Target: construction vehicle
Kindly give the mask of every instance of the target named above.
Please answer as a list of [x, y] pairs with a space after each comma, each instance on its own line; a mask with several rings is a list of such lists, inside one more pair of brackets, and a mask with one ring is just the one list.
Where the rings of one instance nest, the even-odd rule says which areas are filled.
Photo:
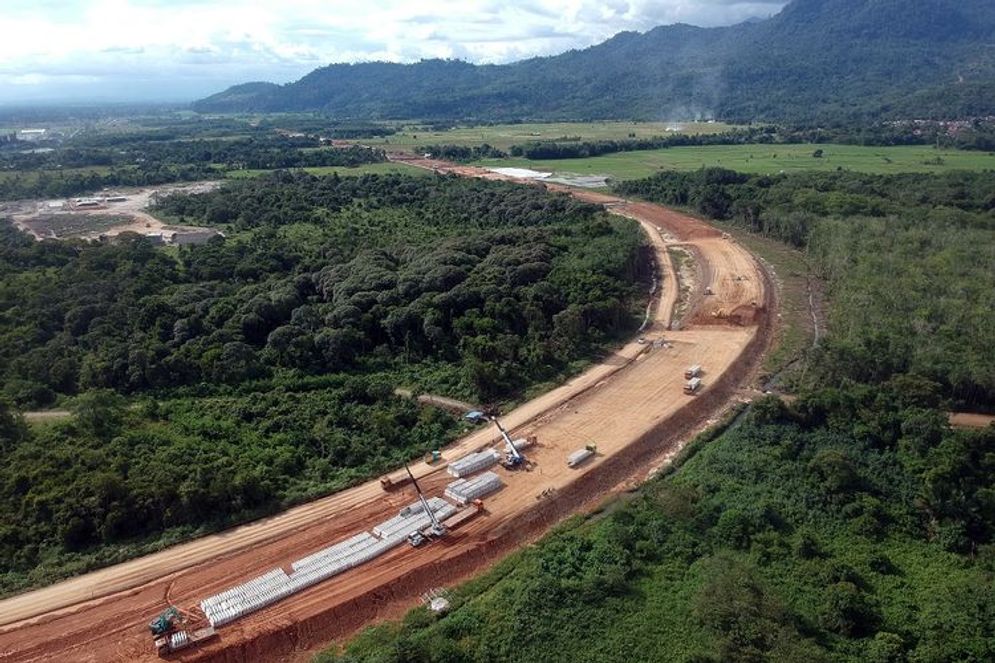
[[474, 424], [478, 424], [487, 421], [487, 417], [485, 413], [481, 411], [477, 410], [473, 410], [468, 412], [464, 415], [464, 419]]
[[181, 620], [181, 615], [178, 609], [174, 606], [170, 606], [149, 623], [149, 629], [153, 636], [160, 636], [169, 633], [175, 629], [177, 625]]
[[688, 380], [683, 389], [685, 394], [692, 395], [696, 393], [700, 388], [702, 383], [700, 377], [694, 377]]
[[441, 461], [442, 457], [441, 450], [435, 449], [425, 455], [424, 460], [427, 464], [434, 464]]
[[183, 629], [186, 620], [183, 614], [174, 606], [170, 606], [148, 624], [154, 639], [153, 642], [156, 653], [161, 657], [216, 636], [216, 632], [213, 626], [208, 626], [191, 632]]
[[212, 638], [218, 634], [213, 626], [208, 626], [191, 632], [181, 630], [156, 638], [154, 642], [155, 650], [158, 656], [163, 657], [177, 651]]
[[516, 469], [527, 466], [526, 459], [508, 433], [500, 423], [496, 417], [491, 418], [497, 426], [506, 444], [506, 453], [504, 462], [501, 464], [507, 469]]
[[407, 485], [411, 480], [409, 476], [405, 475], [394, 477], [389, 475], [385, 475], [379, 478], [383, 490], [387, 491], [391, 491], [401, 486]]
[[597, 448], [596, 444], [587, 444], [583, 449], [572, 452], [568, 457], [567, 462], [568, 467], [574, 468], [578, 466], [594, 456], [596, 454]]
[[483, 512], [483, 501], [480, 499], [475, 499], [465, 508], [461, 510], [455, 515], [446, 520], [445, 527], [450, 531], [457, 529], [469, 521], [475, 518]]
[[408, 541], [412, 547], [417, 547], [425, 543], [428, 537], [441, 537], [445, 535], [447, 531], [445, 526], [440, 522], [422, 492], [409, 467], [405, 464], [404, 466], [410, 481], [414, 486], [422, 506], [425, 512], [429, 517], [431, 521], [431, 525], [427, 530], [411, 532], [408, 537]]
[[696, 364], [696, 365], [691, 366], [684, 371], [684, 379], [689, 380], [699, 376], [701, 372], [701, 366]]

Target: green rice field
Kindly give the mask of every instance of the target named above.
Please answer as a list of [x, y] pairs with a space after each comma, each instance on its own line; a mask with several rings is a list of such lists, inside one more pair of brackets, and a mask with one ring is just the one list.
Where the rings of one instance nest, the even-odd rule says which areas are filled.
[[[839, 169], [873, 173], [929, 172], [936, 173], [951, 170], [995, 170], [995, 154], [971, 151], [941, 150], [926, 146], [870, 147], [828, 144], [752, 145], [686, 147], [618, 153], [591, 158], [531, 161], [526, 159], [485, 160], [477, 164], [487, 167], [520, 167], [566, 174], [591, 175], [606, 175], [616, 179], [639, 179], [662, 170], [692, 170], [704, 167], [722, 167], [746, 173], [765, 174], [787, 173], [813, 170], [826, 171]], [[824, 152], [820, 159], [812, 156], [819, 148]]]
[[438, 132], [427, 131], [417, 125], [407, 125], [396, 134], [382, 138], [360, 140], [364, 144], [404, 147], [423, 146], [434, 144], [448, 144], [472, 146], [486, 143], [505, 151], [513, 145], [542, 140], [553, 140], [563, 138], [578, 138], [582, 141], [654, 137], [676, 132], [697, 134], [708, 133], [718, 133], [730, 130], [731, 126], [723, 123], [705, 122], [607, 122], [567, 123], [530, 123], [467, 127], [460, 127]]

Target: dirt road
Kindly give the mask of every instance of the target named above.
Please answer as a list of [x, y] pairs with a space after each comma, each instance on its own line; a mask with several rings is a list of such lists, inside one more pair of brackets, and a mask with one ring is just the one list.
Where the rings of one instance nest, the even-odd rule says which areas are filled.
[[[663, 234], [691, 247], [707, 266], [705, 286], [715, 291], [702, 308], [689, 314], [692, 322], [680, 331], [667, 330], [675, 295], [672, 274], [657, 291], [660, 298], [643, 343], [631, 342], [590, 370], [504, 416], [503, 421], [515, 435], [535, 434], [540, 444], [527, 453], [536, 466], [530, 473], [498, 470], [507, 486], [486, 501], [486, 513], [438, 542], [415, 550], [406, 546], [222, 628], [219, 637], [197, 649], [179, 653], [173, 660], [251, 661], [295, 658], [299, 652], [348, 634], [372, 620], [394, 615], [412, 605], [419, 593], [431, 587], [456, 582], [538, 536], [563, 517], [596, 501], [632, 476], [643, 475], [656, 460], [674, 453], [705, 421], [723, 409], [756, 366], [770, 336], [773, 294], [760, 268], [747, 251], [699, 221], [653, 205], [635, 204], [586, 191], [577, 195], [639, 220], [651, 237], [659, 266], [670, 265]], [[170, 603], [188, 609], [210, 594], [291, 561], [380, 522], [414, 499], [410, 490], [387, 494], [373, 481], [263, 520], [0, 602], [0, 661], [155, 661], [145, 624]], [[498, 440], [495, 428], [480, 429], [443, 453], [448, 460]], [[419, 465], [415, 469], [428, 493], [438, 495], [450, 479], [441, 466]], [[684, 367], [696, 363], [703, 366], [704, 391], [695, 397], [682, 394]], [[590, 443], [597, 443], [598, 457], [574, 470], [565, 465], [567, 454]], [[465, 175], [478, 175], [471, 169], [434, 162], [427, 167], [450, 168]]]

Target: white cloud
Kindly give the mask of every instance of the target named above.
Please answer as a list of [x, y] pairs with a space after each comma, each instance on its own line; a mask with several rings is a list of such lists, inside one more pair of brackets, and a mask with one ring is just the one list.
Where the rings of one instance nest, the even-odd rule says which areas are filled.
[[364, 1], [292, 0], [257, 2], [250, 0], [85, 0], [74, 3], [55, 0], [4, 0], [4, 37], [0, 42], [0, 102], [35, 96], [57, 96], [58, 91], [107, 98], [157, 95], [188, 99], [248, 80], [292, 81], [323, 63], [374, 60], [409, 62], [431, 57], [457, 57], [480, 63], [498, 63], [592, 45], [622, 30], [645, 30], [661, 24], [688, 22], [700, 25], [720, 25], [777, 12], [786, 0], [538, 0], [512, 1], [420, 0], [368, 0]]

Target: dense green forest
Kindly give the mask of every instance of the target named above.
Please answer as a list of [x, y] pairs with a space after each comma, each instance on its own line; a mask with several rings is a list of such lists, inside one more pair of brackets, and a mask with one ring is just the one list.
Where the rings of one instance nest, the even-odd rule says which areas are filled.
[[321, 663], [524, 661], [680, 661], [688, 663], [824, 662], [923, 663], [991, 661], [995, 652], [995, 429], [951, 430], [944, 410], [953, 405], [995, 405], [995, 216], [995, 180], [990, 173], [883, 177], [841, 173], [754, 177], [717, 169], [692, 173], [668, 173], [620, 186], [621, 192], [683, 206], [799, 246], [827, 280], [831, 311], [828, 337], [804, 358], [797, 382], [800, 397], [788, 405], [775, 396], [766, 397], [694, 442], [669, 472], [589, 516], [571, 519], [535, 546], [515, 554], [488, 573], [453, 591], [451, 612], [440, 618], [419, 607], [402, 620], [368, 629], [343, 649], [319, 655]]
[[[10, 173], [0, 178], [0, 200], [10, 200], [49, 197], [61, 197], [97, 191], [105, 187], [139, 186], [222, 178], [229, 171], [247, 169], [267, 170], [310, 167], [343, 166], [350, 167], [386, 161], [384, 151], [356, 146], [345, 148], [323, 147], [319, 137], [287, 136], [270, 131], [245, 138], [235, 136], [183, 139], [180, 128], [172, 128], [167, 121], [166, 126], [142, 131], [93, 135], [59, 144], [45, 151], [0, 150], [0, 171]], [[208, 133], [223, 130], [236, 130], [226, 126], [213, 128]]]
[[873, 175], [844, 172], [798, 174], [779, 176], [749, 176], [722, 169], [708, 169], [686, 173], [660, 173], [646, 180], [618, 183], [616, 191], [694, 210], [805, 249], [830, 288], [832, 333], [805, 377], [809, 384], [842, 384], [849, 380], [875, 383], [897, 374], [912, 373], [939, 383], [958, 406], [995, 408], [995, 269], [995, 177], [991, 172], [973, 173], [954, 172], [942, 175]]
[[732, 121], [801, 121], [811, 124], [841, 126], [870, 119], [959, 118], [995, 115], [995, 59], [989, 47], [995, 37], [995, 8], [989, 0], [792, 0], [773, 18], [726, 27], [702, 28], [681, 24], [655, 28], [645, 33], [623, 32], [594, 47], [502, 65], [477, 65], [453, 60], [426, 60], [410, 65], [382, 62], [328, 65], [286, 85], [255, 83], [237, 86], [193, 104], [194, 110], [204, 113], [228, 112], [321, 111], [344, 117], [385, 119], [442, 118], [490, 120], [531, 118], [548, 120], [710, 118]]
[[77, 417], [27, 430], [5, 405], [0, 432], [0, 593], [117, 559], [334, 490], [444, 443], [458, 432], [456, 421], [393, 396], [394, 386], [433, 389], [485, 403], [517, 396], [533, 384], [559, 378], [636, 327], [645, 266], [639, 227], [570, 198], [527, 187], [443, 177], [364, 176], [359, 178], [320, 177], [284, 172], [230, 184], [213, 193], [165, 198], [158, 213], [225, 228], [228, 237], [168, 254], [138, 236], [111, 243], [36, 241], [4, 224], [0, 229], [0, 380], [4, 396], [16, 408], [65, 403]]

